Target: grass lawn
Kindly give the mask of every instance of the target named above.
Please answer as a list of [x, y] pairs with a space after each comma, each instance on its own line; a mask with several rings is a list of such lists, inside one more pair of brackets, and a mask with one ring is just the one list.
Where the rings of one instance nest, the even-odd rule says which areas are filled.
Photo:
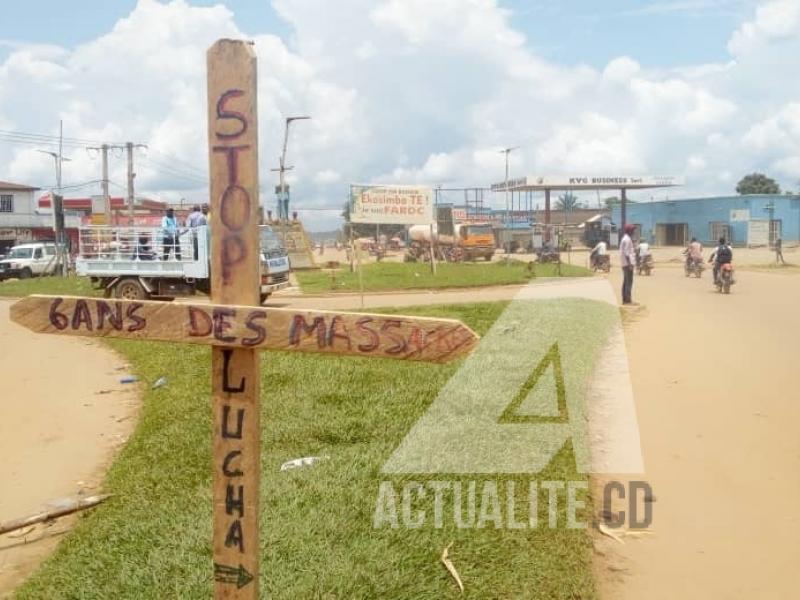
[[[559, 276], [557, 264], [538, 264], [531, 270], [525, 262], [514, 260], [508, 262], [474, 263], [442, 263], [437, 265], [437, 274], [433, 275], [427, 263], [405, 263], [385, 262], [363, 265], [363, 283], [365, 291], [383, 291], [390, 290], [470, 287], [526, 283], [534, 277], [554, 277]], [[360, 290], [358, 273], [350, 272], [348, 268], [337, 270], [333, 281], [329, 271], [299, 271], [295, 273], [302, 289], [306, 293], [351, 292]], [[580, 266], [561, 264], [561, 276], [584, 276], [592, 274], [589, 270]]]
[[[383, 464], [460, 364], [444, 365], [265, 351], [262, 356], [262, 595], [271, 598], [405, 598], [412, 599], [475, 598], [591, 598], [596, 595], [591, 575], [591, 543], [585, 530], [546, 527], [548, 506], [540, 494], [538, 529], [457, 528], [451, 517], [438, 529], [431, 518], [420, 528], [372, 528]], [[18, 592], [17, 598], [167, 599], [211, 597], [211, 458], [210, 349], [199, 346], [114, 341], [111, 345], [125, 355], [145, 384], [167, 375], [169, 384], [154, 391], [146, 385], [140, 424], [108, 473], [104, 488], [115, 497], [85, 514], [53, 555]], [[459, 318], [483, 335], [504, 309], [505, 302], [403, 309], [402, 313]], [[576, 470], [569, 444], [535, 477], [540, 480], [585, 480]], [[466, 585], [462, 596], [439, 560], [442, 549], [452, 541], [451, 556]], [[309, 455], [326, 455], [331, 458], [312, 466], [280, 473], [282, 462]], [[567, 299], [568, 308], [585, 319], [597, 317], [598, 303]], [[519, 506], [523, 506], [525, 476], [491, 476], [491, 480], [519, 480]], [[445, 479], [441, 476], [390, 477], [397, 489], [407, 480]], [[447, 479], [482, 480], [479, 476]], [[564, 512], [563, 489], [558, 511]]]
[[34, 294], [65, 295], [100, 296], [100, 291], [93, 289], [89, 278], [74, 276], [58, 277], [53, 276], [37, 277], [23, 280], [13, 279], [0, 282], [0, 296], [22, 297]]

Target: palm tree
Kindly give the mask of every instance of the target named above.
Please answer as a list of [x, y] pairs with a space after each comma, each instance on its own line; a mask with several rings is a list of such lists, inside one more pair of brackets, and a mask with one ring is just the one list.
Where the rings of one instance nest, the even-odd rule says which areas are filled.
[[578, 199], [572, 191], [566, 191], [563, 195], [559, 196], [556, 205], [556, 209], [566, 212], [571, 212], [575, 210], [583, 208], [583, 204]]

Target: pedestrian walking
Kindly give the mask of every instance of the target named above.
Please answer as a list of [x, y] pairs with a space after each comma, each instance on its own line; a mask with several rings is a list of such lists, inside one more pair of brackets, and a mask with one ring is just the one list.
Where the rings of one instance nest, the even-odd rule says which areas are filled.
[[781, 264], [785, 265], [786, 263], [783, 257], [782, 252], [782, 242], [781, 238], [777, 238], [775, 242], [776, 264], [780, 263]]

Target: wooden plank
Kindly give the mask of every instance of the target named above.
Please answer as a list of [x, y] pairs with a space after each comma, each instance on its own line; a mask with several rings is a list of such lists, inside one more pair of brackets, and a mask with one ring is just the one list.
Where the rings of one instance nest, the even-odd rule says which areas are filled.
[[[259, 300], [260, 260], [258, 225], [259, 208], [257, 116], [257, 78], [256, 59], [252, 43], [223, 39], [216, 42], [207, 52], [209, 161], [211, 213], [211, 299], [220, 306], [212, 331], [223, 329], [229, 304], [257, 305]], [[212, 350], [213, 468], [213, 536], [214, 594], [216, 598], [257, 599], [259, 594], [260, 399], [260, 359], [253, 346], [224, 347], [219, 343], [224, 335], [214, 337], [215, 344]]]
[[468, 354], [480, 338], [459, 320], [395, 315], [230, 305], [174, 303], [150, 301], [109, 300], [64, 296], [31, 296], [15, 302], [10, 311], [12, 320], [35, 332], [72, 335], [207, 344], [234, 349], [282, 350], [435, 362], [447, 362]]

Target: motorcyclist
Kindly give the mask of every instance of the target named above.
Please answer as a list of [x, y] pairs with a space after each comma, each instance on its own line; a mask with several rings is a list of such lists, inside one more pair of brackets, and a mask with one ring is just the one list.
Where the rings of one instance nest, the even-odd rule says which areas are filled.
[[636, 249], [636, 256], [637, 268], [647, 259], [647, 257], [651, 256], [649, 244], [643, 239], [640, 239]]
[[606, 256], [607, 252], [607, 245], [604, 240], [600, 240], [592, 250], [590, 254], [590, 263], [593, 268], [598, 265], [599, 265], [600, 257]]
[[730, 246], [726, 244], [726, 241], [724, 237], [720, 237], [718, 245], [710, 257], [708, 263], [713, 262], [713, 280], [716, 285], [721, 265], [732, 263], [732, 250]]
[[696, 262], [698, 263], [702, 262], [702, 256], [703, 248], [701, 243], [696, 238], [692, 238], [690, 243], [686, 249], [683, 251], [686, 256], [686, 261], [687, 267], [691, 265], [692, 262]]

